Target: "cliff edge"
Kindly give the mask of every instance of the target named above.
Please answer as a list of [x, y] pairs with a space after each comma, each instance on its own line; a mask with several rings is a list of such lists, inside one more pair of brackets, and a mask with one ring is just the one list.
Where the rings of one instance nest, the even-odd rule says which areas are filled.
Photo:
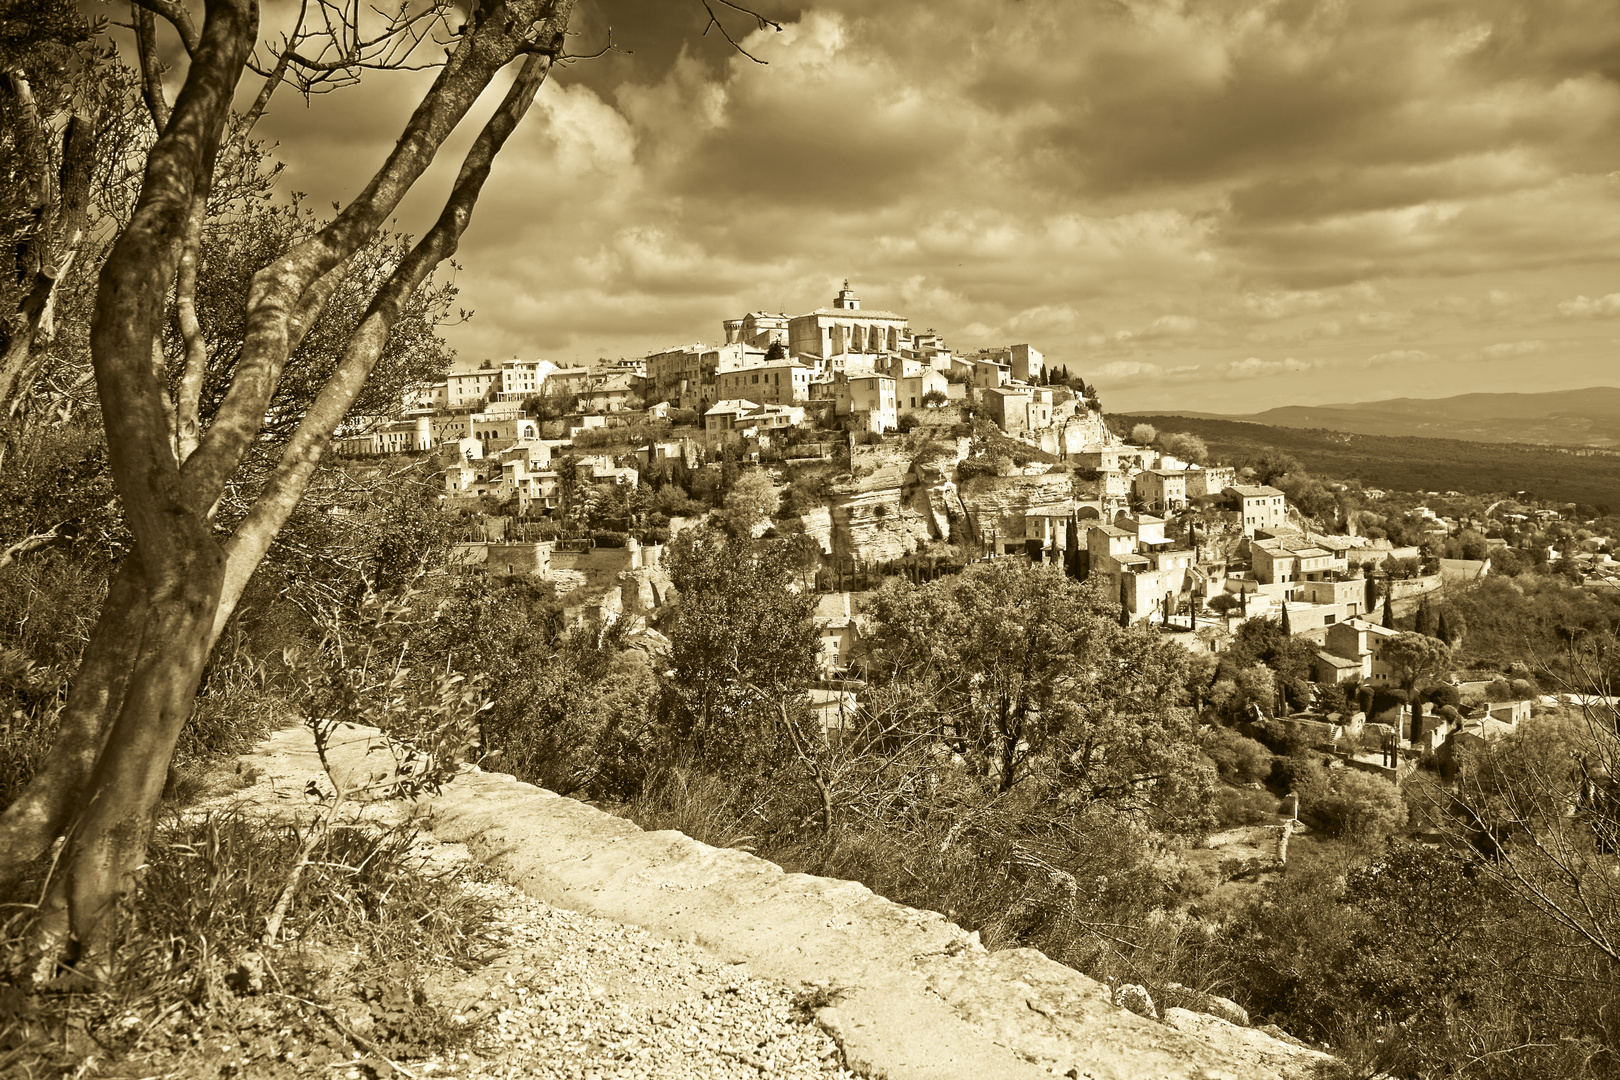
[[[853, 882], [786, 873], [777, 865], [737, 850], [712, 848], [675, 832], [654, 832], [502, 774], [467, 768], [437, 796], [417, 803], [416, 814], [441, 842], [459, 842], [526, 893], [549, 904], [639, 927], [668, 938], [693, 943], [757, 976], [803, 987], [821, 1004], [816, 1018], [839, 1044], [849, 1067], [873, 1077], [927, 1080], [1068, 1076], [1096, 1080], [1234, 1080], [1309, 1077], [1330, 1058], [1210, 1016], [1170, 1008], [1160, 1023], [1112, 1004], [1109, 988], [1028, 948], [991, 953], [938, 913], [902, 907]], [[280, 791], [299, 791], [324, 775], [307, 729], [279, 731], [242, 762]], [[385, 774], [393, 762], [371, 730], [346, 730], [327, 752], [339, 773]]]

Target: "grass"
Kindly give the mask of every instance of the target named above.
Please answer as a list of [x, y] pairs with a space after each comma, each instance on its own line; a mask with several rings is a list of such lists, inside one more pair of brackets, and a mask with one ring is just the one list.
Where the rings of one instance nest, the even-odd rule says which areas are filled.
[[478, 936], [493, 904], [467, 896], [453, 874], [428, 872], [408, 830], [356, 823], [335, 825], [316, 840], [275, 944], [266, 947], [264, 929], [309, 838], [307, 823], [271, 824], [234, 810], [176, 816], [158, 830], [137, 889], [118, 911], [108, 972], [98, 983], [30, 985], [25, 976], [29, 907], [11, 904], [0, 947], [9, 985], [0, 988], [0, 1074], [20, 1076], [92, 1075], [109, 1063], [139, 1064], [140, 1074], [227, 1075], [249, 1069], [303, 1071], [343, 1064], [377, 1076], [393, 1074], [395, 1063], [466, 1044], [477, 1035], [429, 998], [426, 990], [478, 965], [484, 945]]

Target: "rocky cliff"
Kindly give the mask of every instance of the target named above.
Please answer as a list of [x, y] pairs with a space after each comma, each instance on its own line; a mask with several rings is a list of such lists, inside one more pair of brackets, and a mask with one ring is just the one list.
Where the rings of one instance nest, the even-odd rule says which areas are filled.
[[[1098, 1080], [1303, 1080], [1332, 1059], [1242, 1025], [1241, 1012], [1205, 995], [1179, 992], [1161, 1013], [1137, 986], [1112, 990], [1028, 948], [991, 953], [940, 914], [895, 905], [856, 883], [784, 872], [773, 864], [736, 850], [711, 848], [676, 832], [654, 832], [506, 776], [469, 768], [415, 811], [441, 841], [461, 843], [529, 895], [559, 907], [644, 928], [667, 939], [694, 943], [753, 975], [796, 986], [853, 1071], [865, 1077], [939, 1080], [1065, 1076]], [[294, 727], [278, 733], [240, 763], [270, 798], [325, 782], [309, 733]], [[339, 773], [368, 778], [394, 765], [372, 729], [345, 731], [327, 755]]]

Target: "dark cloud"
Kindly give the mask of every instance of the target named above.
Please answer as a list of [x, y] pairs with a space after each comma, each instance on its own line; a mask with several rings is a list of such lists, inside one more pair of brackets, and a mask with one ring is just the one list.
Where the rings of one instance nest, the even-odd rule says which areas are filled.
[[[719, 320], [753, 308], [793, 311], [823, 305], [847, 275], [870, 304], [896, 308], [964, 348], [1026, 338], [1075, 371], [1088, 366], [1145, 404], [1161, 383], [1168, 397], [1285, 394], [1307, 385], [1347, 400], [1375, 368], [1381, 381], [1462, 371], [1508, 346], [1601, 328], [1573, 298], [1611, 298], [1620, 242], [1620, 25], [1610, 0], [772, 0], [760, 6], [785, 29], [764, 32], [739, 12], [723, 16], [759, 66], [710, 29], [701, 0], [581, 0], [569, 48], [589, 53], [612, 37], [616, 50], [558, 71], [500, 161], [460, 254], [462, 298], [479, 316], [453, 333], [464, 351], [619, 355], [719, 335]], [[281, 100], [262, 130], [285, 147], [290, 183], [325, 199], [349, 196], [388, 150], [425, 76], [394, 76], [312, 105]], [[452, 146], [402, 220], [409, 228], [448, 181]], [[1575, 373], [1597, 350], [1563, 344], [1536, 357]]]

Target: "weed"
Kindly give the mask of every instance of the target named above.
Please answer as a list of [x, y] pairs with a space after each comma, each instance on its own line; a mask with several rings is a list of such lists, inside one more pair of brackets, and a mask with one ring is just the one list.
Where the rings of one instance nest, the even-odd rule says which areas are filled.
[[[178, 817], [158, 829], [141, 880], [119, 913], [110, 971], [104, 982], [91, 985], [0, 988], [0, 1070], [37, 1075], [81, 1068], [90, 1058], [171, 1063], [201, 1053], [238, 1071], [255, 1061], [321, 1068], [361, 1053], [380, 1059], [373, 1071], [386, 1076], [389, 1061], [417, 1057], [465, 1042], [477, 1033], [452, 1023], [423, 991], [447, 972], [474, 967], [482, 950], [476, 938], [491, 911], [489, 902], [470, 898], [452, 874], [430, 872], [412, 848], [413, 832], [361, 822], [272, 824], [230, 811]], [[0, 960], [14, 976], [21, 969], [26, 912], [11, 918], [0, 943]], [[286, 906], [277, 947], [264, 949], [264, 928], [302, 858], [303, 877]]]

